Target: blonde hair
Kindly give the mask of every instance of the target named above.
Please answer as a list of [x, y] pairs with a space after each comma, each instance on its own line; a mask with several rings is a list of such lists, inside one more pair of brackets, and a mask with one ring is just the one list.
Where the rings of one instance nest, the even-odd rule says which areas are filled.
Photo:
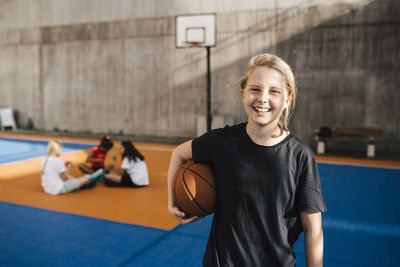
[[277, 70], [281, 74], [284, 81], [290, 103], [288, 107], [284, 110], [279, 119], [278, 126], [281, 132], [278, 136], [272, 136], [277, 138], [283, 134], [283, 130], [288, 131], [288, 123], [290, 118], [294, 111], [297, 94], [297, 90], [294, 76], [293, 72], [290, 66], [282, 59], [274, 55], [265, 53], [258, 55], [254, 56], [249, 62], [245, 74], [238, 81], [240, 85], [242, 90], [246, 87], [249, 77], [252, 71], [257, 67], [268, 67]]
[[56, 156], [60, 154], [62, 149], [62, 144], [58, 141], [54, 140], [50, 140], [47, 146], [47, 157], [54, 156]]

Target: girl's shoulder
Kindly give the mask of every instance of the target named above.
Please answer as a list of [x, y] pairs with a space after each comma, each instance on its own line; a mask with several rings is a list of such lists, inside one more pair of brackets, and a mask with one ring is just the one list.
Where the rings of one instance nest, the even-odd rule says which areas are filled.
[[[47, 162], [51, 164], [63, 164], [63, 162], [61, 158], [55, 156], [51, 156], [47, 158]], [[45, 158], [44, 161], [46, 160]]]
[[211, 130], [194, 139], [194, 140], [198, 140], [198, 139], [202, 140], [206, 140], [224, 139], [226, 138], [238, 136], [242, 131], [242, 129], [245, 129], [245, 124], [237, 124], [232, 126], [226, 125], [225, 127], [217, 128]]
[[293, 136], [292, 137], [287, 143], [287, 144], [292, 151], [296, 154], [302, 157], [314, 157], [314, 153], [310, 146], [305, 142], [301, 139], [292, 133], [289, 134]]
[[246, 123], [241, 123], [230, 126], [231, 125], [227, 125], [223, 128], [220, 128], [219, 130], [222, 137], [227, 138], [237, 138], [241, 136], [242, 136], [245, 131], [246, 127]]

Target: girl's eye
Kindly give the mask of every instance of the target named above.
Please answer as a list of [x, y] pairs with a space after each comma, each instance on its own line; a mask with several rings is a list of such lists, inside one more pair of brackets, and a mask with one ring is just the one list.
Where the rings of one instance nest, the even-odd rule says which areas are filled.
[[270, 92], [274, 94], [280, 94], [280, 90], [276, 89], [271, 89]]
[[251, 88], [250, 87], [250, 91], [258, 92], [260, 89], [258, 88], [253, 88], [255, 87]]

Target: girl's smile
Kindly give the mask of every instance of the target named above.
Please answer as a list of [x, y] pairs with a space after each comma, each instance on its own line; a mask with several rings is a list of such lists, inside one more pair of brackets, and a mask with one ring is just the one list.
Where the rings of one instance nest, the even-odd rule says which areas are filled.
[[254, 106], [253, 109], [257, 112], [261, 112], [259, 113], [266, 112], [270, 112], [271, 110], [270, 108], [266, 107], [258, 106]]

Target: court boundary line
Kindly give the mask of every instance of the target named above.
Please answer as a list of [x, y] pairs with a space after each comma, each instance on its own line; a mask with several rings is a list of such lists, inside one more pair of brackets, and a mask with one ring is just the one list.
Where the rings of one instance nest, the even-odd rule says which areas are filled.
[[52, 212], [69, 215], [81, 217], [86, 218], [93, 220], [97, 220], [107, 222], [116, 223], [130, 226], [134, 226], [151, 229], [164, 232], [168, 232], [173, 230], [174, 229], [179, 225], [176, 226], [170, 230], [168, 230], [160, 228], [148, 226], [137, 224], [123, 222], [105, 219], [96, 217], [79, 214], [61, 211], [43, 208], [32, 206], [11, 202], [0, 200], [0, 203], [4, 203], [8, 205], [13, 205], [20, 206], [25, 208], [29, 208], [46, 211], [48, 212]]
[[[55, 140], [59, 141], [63, 143], [75, 144], [84, 145], [90, 145], [93, 143], [89, 141], [88, 142], [76, 141], [76, 142], [72, 140], [66, 140], [55, 138], [46, 138], [42, 139], [34, 138], [27, 138], [20, 136], [22, 137], [13, 137], [0, 135], [0, 139], [5, 139], [18, 141], [19, 140], [33, 141], [40, 142], [48, 142], [51, 140]], [[95, 141], [94, 139], [93, 142]]]
[[[0, 163], [0, 166], [3, 166], [9, 164], [19, 163], [28, 161], [33, 160], [41, 159], [45, 157], [46, 157], [46, 155], [42, 155], [44, 156], [33, 157], [25, 159], [13, 161], [8, 162]], [[39, 142], [41, 143], [50, 141], [51, 140], [37, 139], [30, 139], [18, 138], [14, 138], [4, 137], [0, 135], [0, 139], [5, 139], [19, 141], [19, 140], [26, 141], [24, 140], [29, 141]], [[82, 151], [86, 151], [90, 149], [91, 148], [86, 148], [88, 149], [77, 149], [70, 151], [62, 153], [60, 154], [63, 155], [68, 155], [68, 154], [77, 152]], [[87, 143], [79, 142], [81, 143], [70, 141], [60, 141], [63, 143], [75, 144], [82, 145], [91, 145], [91, 143]]]
[[359, 167], [372, 168], [391, 169], [396, 170], [400, 170], [400, 164], [399, 162], [399, 166], [393, 165], [395, 166], [389, 165], [384, 165], [374, 164], [372, 163], [370, 164], [366, 162], [367, 163], [363, 163], [355, 162], [354, 163], [348, 162], [337, 161], [332, 161], [318, 160], [317, 158], [317, 163], [320, 164], [340, 165], [349, 166]]
[[[315, 155], [316, 160], [320, 163], [337, 164], [356, 166], [367, 167], [374, 167], [392, 169], [400, 169], [400, 161], [394, 160], [379, 160], [359, 158], [337, 157], [333, 156]], [[77, 137], [54, 136], [38, 135], [32, 135], [20, 133], [8, 133], [0, 132], [0, 138], [29, 140], [33, 140], [40, 141], [47, 140], [56, 139], [62, 142], [74, 143], [79, 144], [86, 145], [93, 144], [94, 146], [98, 144], [98, 139], [94, 139]], [[132, 141], [137, 148], [153, 151], [161, 151], [170, 152], [174, 150], [177, 146], [168, 144], [156, 143], [136, 142]], [[119, 140], [115, 140], [116, 142], [120, 142]]]
[[[35, 157], [22, 160], [15, 161], [3, 163], [0, 163], [0, 166], [3, 166], [9, 164], [20, 163], [29, 161], [34, 160], [42, 159], [46, 157], [46, 155], [42, 155], [44, 156]], [[71, 151], [63, 153], [60, 154], [63, 155], [67, 155], [71, 153], [75, 153], [81, 151], [87, 151], [84, 149], [79, 149], [77, 150]]]

